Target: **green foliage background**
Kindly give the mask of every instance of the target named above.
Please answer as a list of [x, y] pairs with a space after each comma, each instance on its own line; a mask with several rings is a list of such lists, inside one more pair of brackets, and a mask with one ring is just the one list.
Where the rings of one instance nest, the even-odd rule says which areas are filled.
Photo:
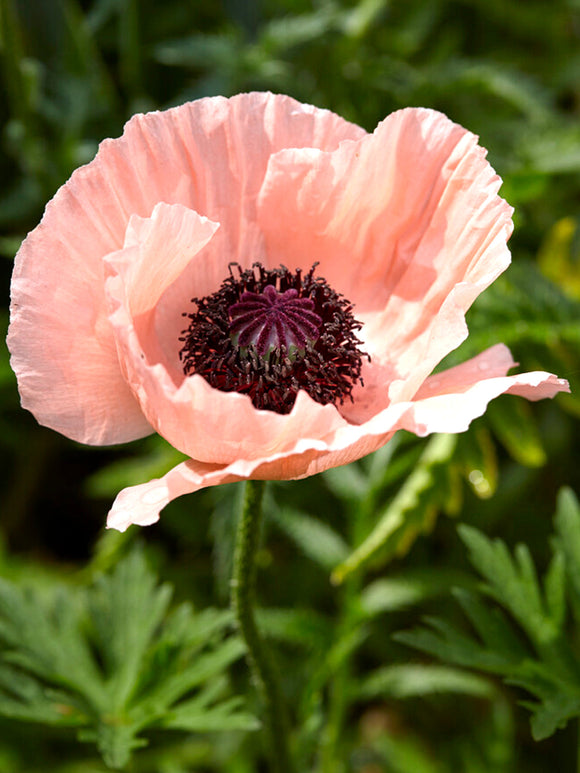
[[[0, 273], [5, 288], [2, 324], [6, 327], [11, 261], [22, 238], [40, 219], [44, 205], [77, 166], [91, 159], [101, 138], [119, 135], [131, 114], [210, 95], [268, 88], [332, 110], [370, 130], [387, 114], [407, 105], [437, 108], [479, 135], [503, 181], [502, 195], [515, 207], [514, 264], [476, 303], [468, 316], [471, 337], [448, 361], [459, 361], [500, 340], [510, 345], [523, 370], [546, 369], [570, 380], [573, 394], [533, 405], [514, 398], [499, 398], [465, 436], [420, 441], [405, 434], [363, 462], [298, 483], [277, 483], [269, 488], [266, 531], [258, 582], [263, 624], [276, 646], [297, 727], [294, 741], [303, 770], [416, 773], [573, 771], [577, 755], [579, 602], [575, 491], [580, 492], [580, 8], [579, 0], [296, 0], [212, 3], [177, 0], [0, 0], [1, 123], [0, 188]], [[27, 659], [3, 657], [0, 674], [0, 770], [9, 773], [95, 773], [107, 770], [94, 745], [79, 742], [71, 727], [88, 727], [109, 764], [119, 763], [93, 695], [116, 690], [114, 678], [93, 690], [83, 676], [66, 680], [38, 641], [41, 620], [45, 638], [95, 654], [96, 662], [118, 677], [123, 659], [94, 623], [120, 624], [111, 604], [119, 574], [102, 579], [128, 553], [125, 570], [151, 586], [150, 595], [125, 601], [164, 614], [144, 560], [175, 587], [171, 645], [137, 619], [127, 623], [127, 643], [139, 632], [143, 654], [124, 670], [159, 668], [169, 684], [180, 657], [191, 657], [197, 614], [213, 632], [206, 646], [217, 656], [187, 710], [143, 720], [149, 685], [141, 683], [117, 710], [148, 726], [149, 747], [133, 755], [130, 769], [147, 773], [224, 770], [236, 773], [258, 770], [261, 748], [250, 714], [255, 711], [237, 640], [226, 635], [227, 618], [203, 616], [209, 607], [226, 607], [239, 487], [226, 486], [177, 501], [167, 508], [159, 525], [121, 535], [101, 533], [107, 509], [118, 489], [162, 473], [176, 462], [176, 452], [156, 437], [116, 449], [86, 449], [40, 427], [21, 408], [4, 346], [0, 359], [0, 473], [2, 484], [0, 535], [0, 636], [8, 656], [31, 619]], [[199, 723], [200, 705], [234, 718], [217, 736]], [[522, 593], [517, 599], [492, 583], [499, 576]], [[70, 619], [58, 612], [58, 594], [77, 610]], [[466, 618], [478, 633], [496, 631], [490, 642], [474, 637]], [[534, 563], [546, 581], [540, 592], [534, 584]], [[482, 576], [490, 603], [481, 601], [477, 587]], [[423, 615], [430, 615], [428, 626], [409, 633]], [[101, 610], [90, 624], [83, 609]], [[234, 695], [247, 695], [246, 708], [237, 706]], [[54, 705], [74, 707], [54, 718]], [[480, 531], [507, 544], [488, 543]]]

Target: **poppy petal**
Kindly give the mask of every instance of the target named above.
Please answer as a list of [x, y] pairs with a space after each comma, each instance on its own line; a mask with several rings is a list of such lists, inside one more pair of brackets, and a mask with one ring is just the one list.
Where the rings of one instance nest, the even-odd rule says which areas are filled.
[[[287, 96], [252, 92], [231, 98], [215, 97], [194, 101], [166, 111], [135, 115], [127, 124], [121, 138], [103, 141], [93, 162], [77, 169], [48, 205], [41, 223], [26, 238], [16, 258], [12, 287], [11, 323], [8, 342], [23, 404], [40, 422], [78, 441], [97, 445], [126, 442], [149, 434], [152, 430], [120, 369], [104, 291], [103, 257], [122, 248], [131, 216], [149, 218], [157, 203], [181, 204], [221, 224], [229, 260], [253, 261], [260, 258], [258, 231], [255, 225], [255, 203], [270, 156], [282, 148], [309, 146], [331, 151], [344, 139], [359, 139], [365, 131], [329, 111], [302, 104]], [[217, 287], [223, 278], [223, 265], [208, 264], [207, 269]]]
[[124, 531], [130, 524], [147, 525], [158, 520], [160, 510], [177, 497], [210, 486], [247, 479], [299, 479], [354, 461], [380, 448], [401, 428], [423, 437], [433, 433], [457, 433], [465, 431], [473, 419], [482, 415], [491, 400], [504, 393], [520, 395], [535, 400], [552, 397], [561, 391], [569, 391], [568, 383], [546, 372], [534, 372], [508, 376], [504, 374], [515, 364], [506, 346], [500, 344], [489, 349], [467, 362], [431, 377], [414, 400], [393, 404], [364, 424], [345, 426], [324, 440], [302, 436], [291, 450], [254, 459], [239, 458], [227, 465], [207, 464], [193, 460], [182, 463], [160, 479], [126, 489], [118, 495], [107, 521], [108, 527]]
[[260, 198], [258, 215], [268, 251], [288, 265], [300, 264], [306, 255], [319, 262], [318, 272], [354, 303], [356, 316], [364, 323], [361, 335], [372, 358], [383, 366], [391, 365], [390, 400], [409, 399], [438, 362], [467, 336], [464, 314], [476, 297], [509, 265], [510, 257], [506, 242], [512, 230], [511, 207], [496, 194], [502, 182], [487, 162], [476, 137], [441, 114], [427, 109], [406, 109], [389, 115], [372, 134], [356, 141], [345, 141], [332, 153], [309, 149], [284, 150], [272, 156]]

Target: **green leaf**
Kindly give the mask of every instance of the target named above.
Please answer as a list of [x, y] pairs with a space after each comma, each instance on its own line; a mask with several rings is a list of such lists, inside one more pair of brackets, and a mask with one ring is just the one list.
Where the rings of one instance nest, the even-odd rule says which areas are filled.
[[328, 620], [314, 610], [306, 609], [281, 609], [269, 608], [257, 610], [257, 618], [260, 628], [267, 637], [282, 642], [311, 650], [321, 649], [326, 650], [332, 641], [332, 627]]
[[303, 553], [325, 569], [332, 569], [348, 555], [348, 547], [341, 536], [336, 532], [325, 522], [294, 509], [286, 507], [281, 507], [274, 512], [275, 522], [282, 531], [293, 540]]
[[273, 20], [264, 26], [262, 44], [268, 49], [277, 53], [318, 39], [324, 34], [337, 26], [339, 15], [332, 5], [320, 7], [315, 13], [298, 14]]
[[368, 488], [368, 480], [358, 464], [353, 463], [340, 467], [336, 467], [325, 471], [322, 476], [325, 484], [332, 493], [338, 498], [347, 501], [359, 502], [366, 495]]
[[[366, 472], [366, 488], [364, 492], [366, 496], [381, 492], [401, 481], [415, 469], [424, 451], [424, 443], [414, 435], [401, 430], [382, 448], [357, 462]], [[336, 468], [337, 473], [343, 468]]]
[[537, 81], [525, 76], [520, 70], [512, 69], [504, 64], [500, 66], [490, 61], [447, 57], [444, 62], [435, 66], [432, 70], [432, 81], [446, 91], [450, 88], [469, 88], [472, 92], [479, 93], [482, 97], [488, 94], [509, 105], [530, 119], [540, 120], [546, 118], [548, 106], [547, 93], [539, 86]]
[[[458, 529], [461, 537], [470, 550], [470, 560], [487, 581], [490, 591], [495, 598], [507, 608], [537, 646], [543, 647], [553, 642], [559, 637], [562, 620], [559, 609], [548, 609], [541, 592], [535, 568], [528, 548], [524, 545], [517, 545], [513, 560], [505, 544], [499, 540], [491, 541], [475, 529], [466, 525], [460, 525]], [[562, 574], [554, 574], [554, 579], [559, 577], [563, 584]], [[555, 587], [550, 592], [555, 595]]]
[[231, 61], [235, 56], [240, 54], [240, 43], [237, 37], [231, 34], [203, 35], [194, 34], [184, 38], [173, 40], [167, 40], [157, 46], [155, 52], [156, 59], [165, 65], [182, 67], [187, 66], [197, 66], [222, 65]]
[[443, 496], [440, 478], [449, 474], [449, 461], [456, 446], [456, 435], [436, 435], [428, 443], [415, 469], [407, 479], [394, 499], [381, 514], [375, 527], [367, 537], [332, 573], [332, 582], [341, 583], [346, 576], [368, 564], [381, 552], [388, 559], [395, 555], [404, 555], [410, 548], [419, 534], [429, 530], [442, 503]]
[[227, 669], [246, 652], [239, 637], [227, 635], [232, 623], [231, 611], [208, 609], [196, 615], [187, 603], [170, 610], [171, 589], [166, 585], [159, 586], [140, 549], [134, 549], [108, 574], [99, 576], [89, 588], [63, 588], [28, 591], [5, 581], [0, 581], [0, 642], [3, 646], [0, 664], [0, 715], [45, 724], [77, 726], [80, 739], [96, 743], [108, 767], [124, 768], [134, 750], [148, 743], [142, 734], [153, 727], [203, 732], [228, 729], [255, 730], [257, 722], [243, 710], [240, 700], [229, 695]]
[[66, 692], [46, 689], [38, 680], [20, 669], [3, 663], [0, 667], [0, 714], [8, 718], [51, 725], [75, 726], [84, 723], [86, 717], [72, 702]]
[[566, 571], [570, 581], [569, 587], [577, 617], [580, 621], [580, 506], [574, 492], [569, 488], [562, 488], [558, 494], [557, 509], [555, 520], [558, 547], [565, 557]]
[[90, 613], [95, 632], [96, 642], [103, 657], [105, 673], [109, 683], [109, 694], [114, 706], [120, 708], [126, 705], [137, 685], [140, 670], [146, 653], [162, 620], [166, 616], [172, 592], [168, 585], [156, 587], [156, 577], [149, 571], [142, 553], [134, 550], [124, 561], [120, 562], [112, 574], [99, 577], [91, 589], [88, 599]]
[[409, 738], [406, 734], [388, 733], [384, 732], [373, 744], [375, 752], [379, 754], [384, 763], [383, 769], [393, 773], [448, 773], [448, 769], [442, 761], [438, 759], [422, 740], [418, 738]]
[[455, 595], [477, 635], [465, 633], [456, 626], [435, 618], [425, 619], [426, 626], [415, 631], [397, 633], [395, 638], [451, 664], [478, 669], [502, 676], [507, 683], [523, 688], [536, 699], [525, 703], [532, 713], [532, 734], [536, 740], [547, 738], [570, 720], [580, 716], [580, 661], [566, 629], [566, 579], [569, 578], [569, 590], [578, 612], [578, 584], [580, 580], [580, 510], [577, 500], [568, 488], [559, 493], [555, 522], [557, 537], [553, 542], [553, 555], [541, 583], [528, 547], [519, 544], [511, 554], [504, 542], [489, 539], [475, 529], [464, 525], [459, 527], [461, 537], [469, 549], [471, 562], [485, 580], [480, 589], [488, 598], [465, 590], [456, 590]]
[[528, 701], [523, 704], [533, 712], [531, 720], [532, 734], [535, 740], [539, 741], [549, 737], [558, 729], [564, 728], [569, 720], [580, 716], [580, 683], [559, 678], [552, 670], [537, 662], [528, 661], [521, 664], [513, 676], [506, 681], [510, 684], [520, 686], [537, 697], [539, 702]]
[[36, 592], [22, 588], [9, 582], [0, 580], [0, 640], [4, 645], [2, 656], [5, 662], [11, 662], [30, 674], [55, 686], [70, 690], [86, 697], [90, 693], [91, 699], [86, 706], [103, 706], [106, 692], [89, 643], [85, 635], [80, 599], [69, 595], [64, 588], [57, 588], [52, 597], [47, 599]]
[[362, 680], [359, 687], [358, 693], [361, 698], [372, 698], [385, 697], [397, 699], [415, 698], [435, 694], [451, 693], [467, 695], [480, 698], [490, 698], [495, 694], [495, 688], [488, 680], [468, 672], [445, 666], [413, 664], [387, 666], [376, 670]]
[[160, 707], [168, 707], [205, 682], [217, 677], [226, 670], [229, 665], [240, 658], [245, 653], [245, 646], [238, 638], [229, 638], [217, 649], [205, 654], [197, 654], [196, 659], [186, 665], [181, 664], [177, 669], [167, 669], [166, 678], [148, 689], [146, 693], [142, 695], [132, 711], [133, 718], [144, 726], [153, 720], [160, 716]]
[[359, 648], [367, 639], [370, 632], [367, 626], [358, 624], [353, 626], [347, 631], [336, 630], [335, 638], [327, 648], [317, 652], [318, 657], [314, 664], [314, 670], [310, 678], [302, 700], [304, 706], [303, 713], [308, 717], [317, 701], [317, 697], [332, 679], [342, 666]]
[[485, 647], [488, 653], [500, 653], [508, 671], [512, 664], [521, 661], [529, 656], [529, 650], [525, 645], [522, 639], [513, 628], [508, 618], [500, 608], [488, 606], [480, 596], [467, 590], [455, 588], [453, 594], [457, 600]]
[[378, 18], [383, 12], [388, 4], [388, 0], [359, 0], [359, 2], [350, 10], [345, 13], [342, 26], [346, 35], [352, 38], [359, 39], [366, 35], [376, 22]]
[[558, 125], [546, 127], [542, 133], [531, 134], [524, 138], [519, 148], [519, 152], [527, 168], [536, 171], [553, 174], [567, 174], [580, 172], [580, 129], [575, 122], [566, 123], [562, 122]]
[[428, 569], [408, 570], [399, 577], [381, 578], [372, 582], [363, 589], [361, 593], [360, 602], [365, 614], [370, 617], [387, 612], [391, 612], [406, 608], [423, 602], [434, 597], [443, 595], [449, 592], [452, 586], [465, 581], [465, 576], [456, 571], [440, 569], [432, 570]]
[[182, 703], [166, 715], [162, 721], [161, 726], [168, 729], [173, 729], [199, 733], [221, 731], [254, 731], [260, 729], [261, 724], [256, 717], [241, 710], [243, 705], [242, 698], [231, 698], [226, 700], [209, 710], [205, 700], [194, 699]]
[[396, 640], [427, 653], [434, 655], [442, 660], [459, 666], [472, 668], [502, 675], [511, 674], [518, 660], [503, 650], [484, 647], [480, 642], [456, 627], [438, 618], [426, 617], [423, 622], [429, 627], [410, 631], [399, 632], [393, 635]]

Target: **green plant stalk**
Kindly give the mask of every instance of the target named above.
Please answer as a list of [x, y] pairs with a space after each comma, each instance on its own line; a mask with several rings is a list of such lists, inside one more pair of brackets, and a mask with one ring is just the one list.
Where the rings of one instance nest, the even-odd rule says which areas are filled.
[[293, 769], [289, 750], [287, 715], [276, 669], [272, 656], [257, 627], [254, 613], [255, 605], [256, 555], [259, 545], [262, 517], [262, 504], [265, 482], [248, 480], [246, 484], [243, 508], [237, 531], [231, 594], [231, 602], [241, 635], [247, 647], [247, 659], [255, 684], [263, 705], [263, 719], [268, 739], [271, 762], [271, 770], [275, 773], [290, 773]]

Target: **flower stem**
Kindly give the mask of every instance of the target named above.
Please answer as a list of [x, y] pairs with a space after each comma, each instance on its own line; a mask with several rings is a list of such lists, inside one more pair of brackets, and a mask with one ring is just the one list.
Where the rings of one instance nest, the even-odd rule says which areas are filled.
[[259, 543], [262, 518], [262, 504], [265, 482], [248, 480], [246, 484], [243, 508], [237, 531], [232, 584], [231, 603], [237, 620], [240, 633], [247, 647], [247, 658], [255, 684], [263, 705], [263, 719], [268, 737], [271, 762], [272, 773], [291, 773], [292, 767], [288, 744], [288, 724], [277, 672], [271, 654], [258, 630], [254, 616], [256, 568], [255, 558]]

